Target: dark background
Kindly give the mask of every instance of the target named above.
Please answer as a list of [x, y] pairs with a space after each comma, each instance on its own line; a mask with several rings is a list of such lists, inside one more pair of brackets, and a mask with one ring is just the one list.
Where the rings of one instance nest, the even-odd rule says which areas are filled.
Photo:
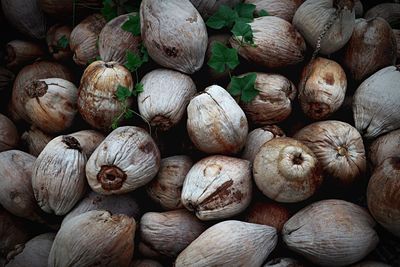
[[[155, 131], [152, 132], [153, 137], [159, 145], [163, 157], [180, 154], [188, 154], [196, 160], [206, 156], [195, 150], [188, 137], [186, 132], [185, 125], [182, 123], [167, 133], [162, 133]], [[293, 213], [306, 205], [321, 199], [334, 198], [338, 198], [345, 199], [362, 206], [366, 207], [365, 191], [368, 179], [365, 179], [349, 189], [337, 188], [327, 185], [323, 186], [317, 195], [303, 202], [294, 204], [286, 205]], [[400, 266], [400, 240], [387, 232], [383, 228], [378, 225], [377, 228], [380, 238], [380, 242], [378, 246], [375, 250], [368, 258], [382, 261], [396, 266]], [[0, 11], [0, 65], [4, 65], [4, 48], [7, 42], [17, 39], [28, 40], [28, 37], [22, 35], [15, 30], [7, 23], [1, 10]], [[270, 70], [250, 64], [241, 64], [239, 68], [235, 71], [237, 74], [249, 71], [276, 72], [280, 73], [287, 77], [297, 86], [301, 70], [304, 65], [300, 65], [282, 70]], [[303, 116], [298, 106], [296, 104], [291, 116], [284, 122], [279, 125], [289, 136], [304, 125], [312, 122]], [[142, 188], [133, 193], [137, 196], [144, 213], [145, 211], [161, 211], [161, 208], [157, 206], [149, 200]], [[347, 122], [354, 125], [352, 117], [351, 106], [351, 102], [347, 103], [330, 119], [336, 119]], [[193, 76], [195, 82], [199, 91], [203, 90], [206, 86], [210, 85], [210, 80], [205, 70], [201, 70]], [[7, 114], [7, 105], [10, 99], [11, 89], [9, 90], [0, 92], [0, 113]], [[291, 256], [299, 258], [297, 255], [284, 248], [281, 241], [277, 248], [269, 257], [269, 259], [279, 256]], [[81, 118], [77, 118], [74, 128], [69, 130], [70, 133], [75, 130], [86, 129], [90, 128]], [[362, 1], [364, 8], [364, 13], [371, 7], [377, 4], [385, 2], [399, 2], [397, 1]], [[154, 62], [150, 62], [140, 70], [139, 76], [158, 66]], [[79, 78], [83, 70], [71, 62], [66, 64], [77, 74]], [[38, 232], [44, 232], [49, 230], [38, 225], [33, 225], [33, 231]], [[254, 200], [267, 200], [259, 191], [255, 192]], [[354, 92], [358, 86], [350, 81], [348, 92]], [[21, 133], [30, 126], [20, 123], [17, 127]], [[146, 129], [146, 124], [138, 119], [130, 124], [143, 126]], [[48, 18], [48, 26], [61, 22], [49, 17]], [[72, 26], [72, 17], [65, 19], [62, 23]], [[216, 82], [225, 88], [228, 81], [223, 79]], [[84, 17], [84, 14], [78, 14], [75, 25]], [[340, 51], [330, 57], [334, 59], [340, 56]], [[79, 80], [78, 78], [75, 85], [79, 85]], [[171, 264], [166, 259], [164, 263]], [[308, 59], [311, 55], [311, 51], [309, 51]], [[242, 215], [237, 217], [242, 220]], [[250, 125], [250, 129], [256, 127]]]

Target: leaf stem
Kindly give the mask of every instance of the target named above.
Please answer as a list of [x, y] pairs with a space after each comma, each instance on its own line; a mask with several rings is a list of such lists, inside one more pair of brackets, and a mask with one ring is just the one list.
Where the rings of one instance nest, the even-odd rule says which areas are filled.
[[139, 81], [138, 74], [138, 72], [136, 68], [134, 72], [135, 72], [136, 83], [140, 82]]

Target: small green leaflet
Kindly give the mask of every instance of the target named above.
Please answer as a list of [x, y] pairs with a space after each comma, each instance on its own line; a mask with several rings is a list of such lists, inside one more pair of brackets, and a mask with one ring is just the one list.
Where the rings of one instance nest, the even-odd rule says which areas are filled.
[[206, 22], [207, 26], [213, 29], [220, 29], [224, 27], [232, 27], [234, 23], [238, 18], [238, 15], [236, 11], [225, 5], [221, 5], [215, 14], [212, 15]]
[[135, 90], [131, 91], [128, 88], [121, 85], [118, 85], [115, 95], [118, 101], [122, 102], [126, 100], [130, 97], [132, 96], [136, 96], [140, 93], [143, 92], [143, 84], [141, 83], [137, 83], [135, 86]]
[[133, 118], [134, 114], [134, 111], [130, 109], [128, 109], [124, 114], [124, 118], [127, 119]]
[[259, 10], [258, 15], [259, 17], [268, 16], [269, 16], [269, 13], [265, 10], [264, 9], [260, 11]]
[[254, 17], [253, 14], [256, 6], [252, 4], [239, 3], [234, 9], [230, 8], [230, 7], [225, 5], [221, 5], [215, 14], [210, 17], [206, 22], [207, 26], [213, 29], [220, 29], [224, 27], [232, 28], [235, 23], [239, 21], [246, 23], [251, 23]]
[[114, 131], [116, 128], [118, 128], [118, 123], [120, 122], [116, 119], [114, 119], [112, 124], [111, 127]]
[[68, 47], [69, 43], [69, 42], [68, 38], [64, 35], [57, 41], [57, 47], [60, 49], [66, 49]]
[[212, 46], [211, 50], [212, 54], [210, 59], [208, 62], [208, 66], [209, 66], [215, 70], [220, 73], [224, 72], [226, 68], [233, 70], [239, 63], [238, 54], [237, 55], [237, 50], [233, 48], [229, 48], [220, 42], [215, 42]]
[[142, 83], [137, 83], [135, 86], [135, 90], [133, 91], [133, 95], [137, 96], [138, 94], [144, 91], [144, 87]]
[[135, 72], [145, 61], [138, 55], [130, 51], [127, 51], [126, 54], [126, 61], [127, 61], [124, 66], [131, 72]]
[[128, 18], [128, 20], [120, 27], [124, 30], [130, 32], [135, 36], [140, 36], [140, 18], [139, 14], [135, 14], [137, 15], [129, 15]]
[[118, 16], [117, 10], [117, 6], [115, 4], [113, 0], [103, 0], [103, 7], [101, 10], [101, 12], [104, 18], [108, 21], [109, 21]]
[[253, 37], [253, 32], [250, 25], [246, 23], [242, 22], [236, 22], [234, 26], [231, 31], [236, 37], [241, 37], [245, 43], [254, 44]]
[[143, 41], [140, 45], [140, 51], [142, 54], [142, 61], [144, 62], [148, 62], [148, 52], [146, 48], [143, 43]]
[[122, 118], [129, 119], [133, 117], [136, 112], [128, 107], [128, 103], [126, 100], [130, 97], [134, 95], [136, 96], [141, 92], [143, 92], [143, 84], [139, 83], [138, 82], [135, 86], [135, 90], [134, 91], [130, 91], [127, 87], [120, 85], [118, 85], [115, 95], [118, 101], [122, 102], [123, 106], [123, 110], [120, 115], [115, 117], [113, 120], [111, 127], [112, 129], [116, 129], [118, 127], [119, 123]]
[[115, 94], [116, 97], [118, 101], [122, 102], [126, 100], [131, 96], [132, 96], [132, 92], [128, 88], [121, 85], [118, 85], [117, 90]]
[[255, 84], [256, 78], [257, 77], [256, 73], [250, 73], [242, 77], [238, 77], [234, 76], [231, 78], [231, 82], [228, 90], [230, 94], [234, 96], [239, 96], [240, 94], [240, 98], [243, 102], [247, 103], [250, 102], [258, 95], [259, 91], [255, 88]]
[[244, 19], [248, 19], [249, 21], [246, 22], [250, 22], [253, 20], [254, 16], [254, 11], [256, 7], [255, 5], [251, 4], [239, 3], [239, 4], [235, 6], [235, 10], [240, 18]]

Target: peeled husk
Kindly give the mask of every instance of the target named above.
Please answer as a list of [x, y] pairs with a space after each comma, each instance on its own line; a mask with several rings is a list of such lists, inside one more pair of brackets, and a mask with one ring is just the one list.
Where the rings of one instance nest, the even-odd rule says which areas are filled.
[[364, 17], [365, 19], [369, 19], [373, 18], [380, 17], [384, 19], [394, 28], [398, 28], [400, 25], [400, 4], [398, 3], [381, 3], [371, 8], [365, 13]]
[[400, 156], [400, 129], [393, 131], [381, 136], [374, 141], [369, 148], [369, 157], [373, 166], [377, 167], [386, 159], [392, 157]]
[[25, 92], [27, 96], [24, 105], [24, 111], [28, 118], [28, 121], [45, 132], [51, 134], [59, 133], [71, 127], [74, 121], [77, 111], [77, 106], [78, 90], [74, 84], [66, 80], [58, 78], [48, 78], [34, 81], [25, 87]]
[[152, 138], [146, 131], [141, 128], [133, 126], [124, 126], [116, 129], [110, 133], [96, 149], [88, 160], [86, 167], [86, 176], [92, 190], [101, 194], [123, 194], [134, 190], [150, 182], [157, 174], [160, 164], [160, 153], [157, 146]]
[[[149, 121], [150, 125], [164, 131], [168, 130], [179, 122], [185, 114], [187, 106], [190, 100], [196, 93], [196, 86], [192, 79], [187, 75], [176, 71], [164, 69], [157, 69], [148, 73], [142, 78], [143, 90], [138, 97], [138, 110], [145, 120]], [[164, 100], [168, 98], [168, 102]]]
[[354, 127], [344, 122], [329, 120], [310, 124], [303, 128], [294, 135], [294, 138], [301, 141], [311, 149], [317, 157], [327, 177], [335, 179], [344, 185], [349, 185], [361, 177], [366, 171], [367, 166], [365, 150], [362, 137]]
[[73, 53], [73, 59], [75, 63], [81, 66], [88, 64], [91, 60], [95, 60], [99, 54], [97, 42], [101, 31], [106, 24], [105, 18], [100, 14], [92, 14], [85, 19], [72, 30], [70, 37], [70, 48]]
[[383, 19], [383, 18], [378, 17], [365, 20], [367, 19], [357, 19], [352, 36], [345, 48], [343, 65], [349, 70], [350, 74], [355, 81], [360, 82], [382, 68], [395, 64], [397, 56], [397, 43], [393, 32], [389, 24]]
[[253, 174], [256, 185], [262, 192], [266, 196], [276, 201], [288, 203], [299, 202], [311, 197], [319, 187], [323, 180], [320, 165], [314, 153], [305, 145], [301, 142], [291, 138], [285, 137], [275, 138], [267, 142], [261, 147], [254, 160], [253, 167]]
[[86, 156], [88, 159], [94, 151], [105, 138], [104, 134], [100, 132], [93, 130], [80, 130], [82, 131], [74, 132], [69, 135], [77, 139], [80, 144], [81, 147], [83, 152]]
[[353, 109], [355, 126], [358, 130], [365, 138], [370, 139], [374, 138], [384, 133], [400, 128], [400, 86], [400, 69], [395, 66], [389, 66], [378, 71], [365, 80], [356, 90], [353, 101]]
[[12, 121], [7, 117], [2, 114], [0, 114], [0, 152], [16, 148], [19, 142], [19, 135], [16, 127]]
[[55, 138], [49, 142], [37, 158], [33, 166], [32, 175], [32, 185], [35, 197], [41, 209], [48, 213], [53, 213], [57, 215], [66, 215], [84, 195], [86, 191], [87, 186], [85, 178], [85, 174], [86, 156], [82, 152], [79, 142], [73, 137], [67, 135], [63, 135]]
[[293, 26], [293, 25], [283, 19], [271, 16], [255, 18], [253, 22], [249, 23], [253, 32], [253, 38], [255, 46], [248, 45], [240, 46], [238, 40], [242, 40], [240, 36], [230, 38], [231, 47], [237, 48], [240, 55], [251, 62], [270, 68], [279, 68], [297, 64], [303, 61], [306, 48], [305, 41], [298, 31]]
[[[325, 35], [321, 40], [320, 53], [324, 55], [332, 54], [342, 48], [350, 39], [355, 25], [355, 19], [354, 2], [346, 0], [306, 0], [297, 10], [293, 18], [293, 24], [312, 48], [316, 48], [318, 38], [324, 31], [324, 27], [336, 16], [334, 15], [339, 9], [338, 17], [327, 31]], [[343, 7], [340, 9], [337, 7]]]
[[202, 67], [207, 47], [207, 39], [208, 39], [206, 26], [200, 14], [189, 1], [173, 0], [166, 1], [158, 0], [145, 0], [141, 2], [140, 10], [141, 36], [151, 58], [163, 67], [174, 69], [189, 74], [196, 72]]
[[5, 59], [7, 68], [13, 70], [18, 70], [24, 66], [33, 62], [37, 59], [45, 56], [46, 52], [41, 44], [29, 41], [19, 40], [14, 40], [7, 43], [6, 48], [6, 54]]
[[289, 258], [276, 258], [269, 261], [265, 264], [264, 263], [263, 267], [307, 267], [295, 259]]
[[181, 200], [181, 193], [183, 184], [186, 176], [193, 164], [192, 160], [187, 156], [172, 156], [161, 160], [160, 168], [157, 175], [149, 184], [147, 188], [147, 192], [151, 199], [162, 206], [166, 210], [171, 210], [178, 209], [183, 207]]
[[[72, 55], [72, 53], [69, 45], [71, 32], [72, 30], [69, 26], [65, 25], [55, 24], [48, 30], [46, 38], [47, 45], [50, 53], [55, 60], [60, 61], [67, 61], [71, 59]], [[68, 41], [66, 48], [60, 47], [59, 42], [62, 38], [66, 38]]]
[[123, 214], [133, 218], [138, 221], [140, 217], [140, 209], [138, 204], [136, 200], [133, 196], [128, 194], [118, 195], [101, 195], [94, 192], [90, 192], [87, 196], [80, 201], [63, 219], [62, 224], [64, 224], [71, 219], [79, 215], [92, 210], [106, 210], [113, 214]]
[[46, 233], [37, 236], [26, 242], [20, 250], [23, 250], [14, 255], [8, 257], [9, 263], [8, 261], [7, 267], [23, 267], [27, 266], [34, 267], [40, 267], [47, 266], [48, 257], [54, 240], [55, 234], [53, 233]]
[[19, 244], [24, 243], [31, 238], [31, 234], [27, 226], [26, 221], [20, 218], [13, 215], [4, 209], [0, 205], [0, 241], [1, 239], [0, 246], [0, 257], [6, 258], [7, 254], [12, 251], [15, 246]]
[[400, 238], [400, 163], [400, 157], [392, 157], [385, 160], [375, 169], [369, 182], [367, 190], [367, 195], [368, 207], [372, 215], [383, 227], [396, 236]]
[[234, 154], [239, 152], [245, 144], [248, 131], [248, 126], [247, 119], [243, 111], [229, 93], [223, 88], [217, 85], [213, 85], [208, 87], [201, 93], [194, 97], [190, 102], [187, 108], [188, 117], [187, 124], [187, 129], [190, 139], [199, 150], [211, 154]]
[[268, 125], [261, 128], [257, 128], [252, 131], [248, 134], [246, 143], [244, 148], [242, 154], [241, 158], [248, 160], [251, 162], [253, 162], [256, 155], [264, 143], [278, 137], [284, 137], [285, 133], [276, 125]]
[[0, 153], [0, 204], [6, 209], [14, 215], [35, 221], [42, 222], [41, 217], [41, 210], [37, 204], [32, 187], [32, 173], [33, 165], [36, 159], [36, 157], [22, 151], [16, 150], [11, 150]]
[[10, 89], [8, 88], [11, 87], [13, 81], [15, 77], [14, 73], [8, 70], [7, 69], [0, 66], [0, 92], [4, 90]]
[[376, 246], [379, 240], [377, 233], [373, 229], [375, 223], [371, 216], [362, 208], [352, 203], [342, 200], [329, 199], [316, 202], [306, 207], [298, 212], [285, 223], [282, 233], [284, 241], [288, 248], [302, 255], [313, 263], [324, 266], [345, 266], [356, 262], [362, 259], [372, 251]]
[[310, 118], [314, 120], [320, 120], [325, 119], [330, 116], [339, 109], [344, 101], [347, 87], [347, 80], [345, 72], [339, 64], [334, 61], [320, 57], [318, 57], [303, 69], [302, 77], [299, 83], [299, 94], [298, 96], [301, 107], [304, 113]]
[[184, 250], [179, 254], [175, 262], [175, 267], [190, 266], [195, 266], [199, 267], [214, 266], [228, 267], [237, 266], [260, 266], [276, 246], [278, 237], [275, 228], [267, 226], [242, 222], [240, 221], [228, 220], [216, 224], [206, 230]]
[[162, 255], [169, 257], [174, 258], [193, 241], [203, 232], [207, 229], [206, 225], [185, 209], [170, 211], [160, 213], [152, 212], [145, 213], [140, 220], [140, 232], [141, 242], [145, 243], [150, 247]]
[[215, 155], [203, 159], [194, 164], [186, 176], [183, 186], [181, 198], [184, 206], [188, 209], [195, 212], [196, 216], [202, 220], [224, 219], [236, 215], [245, 210], [250, 203], [252, 194], [251, 164], [249, 161], [220, 155]]
[[278, 74], [256, 73], [257, 76], [254, 87], [260, 92], [258, 94], [250, 103], [240, 102], [240, 105], [243, 109], [248, 119], [257, 125], [264, 125], [278, 123], [286, 119], [291, 113], [292, 109], [292, 105], [297, 93], [296, 88], [292, 82], [285, 77]]
[[204, 19], [206, 19], [212, 15], [219, 9], [221, 5], [225, 5], [231, 7], [235, 7], [239, 2], [240, 4], [241, 0], [190, 0], [190, 1], [198, 11]]
[[126, 63], [126, 55], [128, 51], [132, 52], [134, 54], [139, 54], [141, 39], [140, 35], [135, 37], [132, 33], [121, 28], [124, 23], [128, 20], [130, 16], [135, 16], [138, 14], [135, 12], [127, 14], [121, 15], [117, 17], [110, 21], [104, 26], [99, 35], [98, 44], [99, 53], [102, 60], [107, 62], [112, 61], [117, 62], [122, 65]]
[[134, 251], [135, 220], [124, 215], [112, 215], [106, 211], [89, 211], [78, 216], [68, 221], [61, 227], [54, 240], [50, 253], [47, 266], [112, 266], [129, 267]]
[[281, 232], [283, 226], [290, 217], [290, 213], [288, 209], [284, 206], [280, 204], [272, 202], [255, 202], [254, 204], [250, 205], [249, 210], [246, 216], [246, 222], [260, 224], [270, 226], [275, 228], [279, 232]]
[[31, 128], [23, 133], [21, 137], [22, 143], [27, 147], [27, 151], [32, 155], [36, 157], [39, 155], [44, 148], [55, 136], [50, 135], [45, 133], [36, 127], [35, 126], [31, 126]]
[[39, 6], [38, 0], [1, 0], [2, 7], [4, 15], [13, 27], [23, 34], [28, 36], [32, 38], [41, 39], [45, 38], [46, 32], [46, 22], [45, 17]]
[[[133, 79], [129, 71], [123, 66], [116, 62], [95, 61], [87, 67], [81, 78], [81, 83], [79, 88], [78, 103], [78, 109], [84, 120], [90, 124], [93, 128], [105, 131], [109, 131], [115, 119], [119, 117], [124, 110], [124, 105], [123, 101], [119, 101], [115, 96], [119, 86], [125, 86], [129, 91], [133, 91]], [[127, 101], [128, 107], [132, 101], [129, 98]]]
[[54, 78], [59, 78], [67, 80], [73, 83], [74, 79], [74, 74], [66, 67], [62, 65], [55, 62], [45, 61], [40, 61], [34, 63], [30, 65], [25, 66], [18, 74], [15, 80], [13, 87], [12, 96], [10, 106], [11, 117], [14, 121], [16, 120], [23, 119], [29, 121], [27, 114], [26, 115], [24, 106], [27, 100], [28, 96], [25, 91], [25, 87], [32, 83], [33, 81], [41, 79]]
[[255, 13], [259, 14], [261, 10], [265, 10], [271, 16], [275, 16], [283, 19], [291, 23], [294, 15], [297, 9], [303, 2], [303, 0], [245, 0], [243, 3], [256, 5]]

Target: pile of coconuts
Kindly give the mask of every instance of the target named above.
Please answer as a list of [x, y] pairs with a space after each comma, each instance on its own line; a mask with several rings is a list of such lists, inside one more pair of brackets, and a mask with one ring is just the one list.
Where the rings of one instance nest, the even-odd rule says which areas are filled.
[[[0, 13], [0, 250], [0, 266], [24, 267], [111, 266], [121, 267], [196, 266], [277, 266], [354, 266], [373, 267], [400, 266], [400, 65], [396, 65], [400, 56], [400, 4], [396, 1], [334, 0], [84, 0], [1, 0]], [[207, 27], [207, 20], [220, 10], [232, 9], [243, 4], [254, 5], [254, 20], [250, 23], [254, 45], [239, 45], [228, 29], [217, 30]], [[240, 64], [233, 72], [217, 73], [209, 63], [216, 41], [238, 51]], [[231, 94], [231, 75], [239, 76], [255, 72], [254, 88], [258, 92], [249, 102]], [[135, 34], [123, 28], [137, 17]], [[132, 71], [132, 57], [144, 64]]]

